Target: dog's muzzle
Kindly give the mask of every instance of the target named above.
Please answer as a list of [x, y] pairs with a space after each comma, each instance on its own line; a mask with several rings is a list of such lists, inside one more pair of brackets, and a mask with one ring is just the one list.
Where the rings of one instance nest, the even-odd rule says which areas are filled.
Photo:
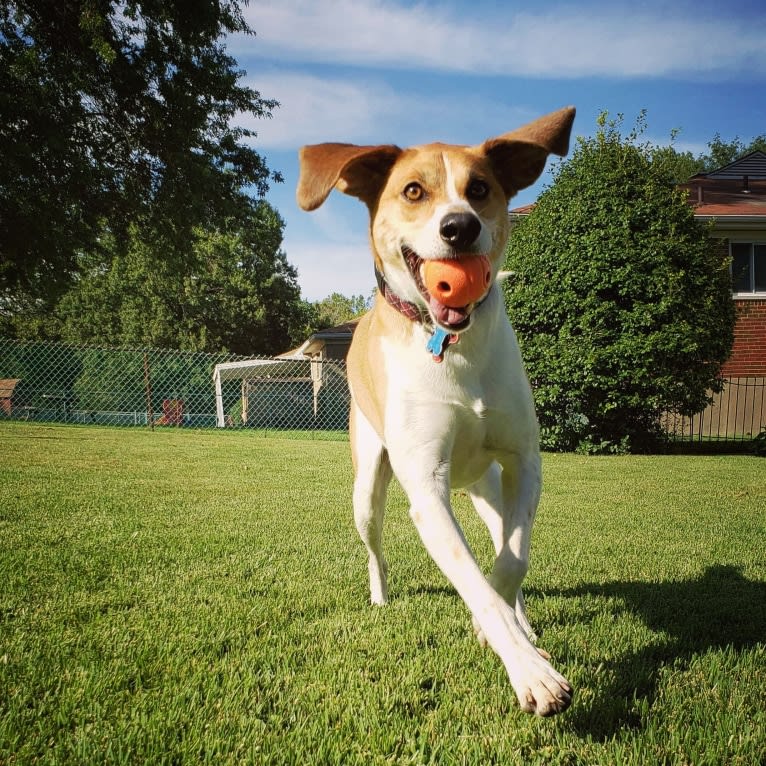
[[402, 247], [402, 254], [418, 290], [426, 303], [434, 324], [438, 324], [450, 332], [459, 332], [466, 329], [470, 323], [472, 311], [485, 299], [491, 286], [491, 269], [488, 258], [483, 255], [464, 255], [442, 260], [424, 259], [406, 245]]

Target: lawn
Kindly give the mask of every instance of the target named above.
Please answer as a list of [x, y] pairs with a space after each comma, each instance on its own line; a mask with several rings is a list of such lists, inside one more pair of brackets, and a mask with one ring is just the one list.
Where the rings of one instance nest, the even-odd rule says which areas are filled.
[[[521, 714], [500, 661], [473, 638], [466, 608], [422, 550], [398, 486], [390, 494], [385, 541], [391, 573], [391, 602], [381, 609], [368, 606], [366, 557], [354, 529], [350, 507], [351, 478], [348, 443], [228, 432], [158, 431], [5, 423], [0, 426], [0, 758], [3, 764], [723, 764], [766, 763], [766, 461], [753, 457], [592, 457], [546, 454], [544, 492], [533, 539], [526, 605], [541, 642], [577, 690], [571, 710], [551, 720]], [[454, 505], [475, 553], [485, 567], [492, 561], [488, 537], [459, 492]]]

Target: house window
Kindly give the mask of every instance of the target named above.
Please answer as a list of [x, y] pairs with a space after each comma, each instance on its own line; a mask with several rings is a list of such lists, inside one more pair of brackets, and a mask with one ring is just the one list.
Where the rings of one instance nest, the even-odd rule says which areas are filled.
[[766, 293], [766, 243], [756, 243], [732, 242], [731, 246], [733, 289], [735, 293]]

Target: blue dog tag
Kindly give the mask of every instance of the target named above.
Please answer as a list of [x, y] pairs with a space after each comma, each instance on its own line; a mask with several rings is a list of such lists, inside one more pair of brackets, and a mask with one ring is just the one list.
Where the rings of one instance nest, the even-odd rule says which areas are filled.
[[441, 361], [445, 350], [450, 342], [450, 334], [446, 332], [443, 328], [436, 326], [427, 344], [427, 350], [433, 354], [435, 361]]

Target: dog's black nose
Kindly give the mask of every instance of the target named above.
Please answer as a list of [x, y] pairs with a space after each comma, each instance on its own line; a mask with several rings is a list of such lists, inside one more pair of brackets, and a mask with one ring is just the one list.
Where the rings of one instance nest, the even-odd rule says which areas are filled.
[[440, 236], [445, 242], [457, 250], [461, 250], [473, 244], [479, 235], [481, 228], [481, 223], [477, 217], [470, 213], [450, 213], [441, 220], [440, 227]]

